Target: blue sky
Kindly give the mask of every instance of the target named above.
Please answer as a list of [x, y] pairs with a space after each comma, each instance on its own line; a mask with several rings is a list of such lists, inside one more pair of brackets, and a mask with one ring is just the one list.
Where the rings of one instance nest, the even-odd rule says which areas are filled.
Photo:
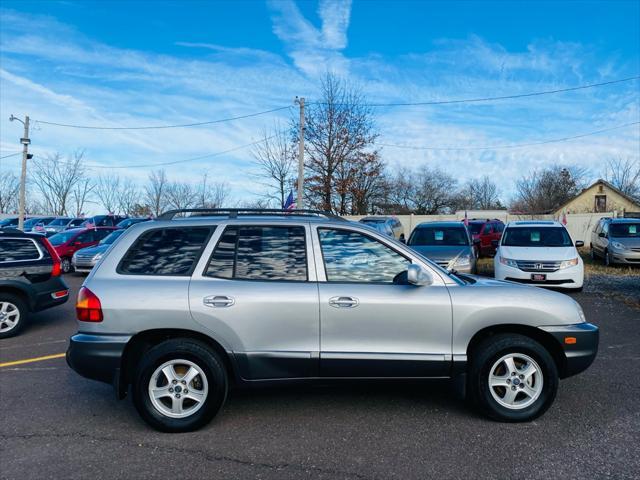
[[[565, 2], [343, 1], [298, 2], [280, 1], [211, 2], [167, 1], [2, 1], [0, 29], [0, 154], [18, 151], [19, 124], [7, 122], [10, 114], [63, 123], [122, 126], [185, 123], [217, 119], [290, 105], [296, 94], [313, 100], [320, 76], [330, 69], [360, 86], [371, 102], [411, 102], [517, 94], [611, 80], [640, 75], [640, 1]], [[488, 103], [375, 109], [380, 143], [422, 146], [477, 146], [525, 143], [586, 133], [640, 120], [640, 81], [555, 95]], [[227, 150], [259, 139], [263, 129], [288, 122], [290, 112], [286, 110], [274, 114], [191, 129], [127, 131], [72, 130], [35, 123], [32, 139], [35, 154], [84, 148], [90, 164], [112, 166], [168, 162]], [[410, 150], [384, 146], [381, 153], [390, 166], [427, 164], [445, 169], [463, 179], [488, 173], [503, 185], [503, 197], [511, 196], [514, 180], [530, 169], [558, 163], [578, 164], [590, 168], [597, 178], [607, 157], [639, 157], [640, 129], [637, 125], [570, 142], [500, 150]], [[229, 183], [236, 201], [260, 194], [250, 173], [254, 170], [249, 148], [213, 158], [166, 167], [170, 179], [196, 181], [204, 175]], [[143, 183], [149, 168], [115, 170]], [[19, 156], [3, 160], [0, 169], [18, 171]]]

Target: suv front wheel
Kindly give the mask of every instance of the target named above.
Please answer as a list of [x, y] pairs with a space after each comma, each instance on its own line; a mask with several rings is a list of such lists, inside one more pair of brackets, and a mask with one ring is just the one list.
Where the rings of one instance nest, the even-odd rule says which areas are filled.
[[137, 410], [144, 420], [155, 429], [166, 432], [185, 432], [195, 430], [207, 424], [217, 413], [223, 405], [227, 395], [228, 385], [227, 375], [222, 361], [217, 354], [205, 345], [193, 340], [185, 339], [167, 340], [154, 347], [144, 355], [138, 366], [132, 386], [133, 400]]
[[516, 422], [533, 420], [543, 414], [553, 402], [558, 388], [558, 374], [556, 365], [550, 354], [542, 345], [528, 337], [515, 334], [500, 334], [485, 339], [474, 349], [469, 372], [469, 395], [483, 413], [499, 421]]

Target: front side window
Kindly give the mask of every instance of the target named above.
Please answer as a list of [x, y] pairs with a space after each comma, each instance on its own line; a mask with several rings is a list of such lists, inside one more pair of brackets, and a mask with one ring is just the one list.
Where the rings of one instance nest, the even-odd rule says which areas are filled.
[[11, 239], [7, 238], [5, 239], [0, 239], [0, 262], [10, 262], [30, 260], [36, 260], [40, 258], [41, 254], [34, 242], [28, 239]]
[[212, 277], [242, 280], [301, 281], [307, 281], [307, 262], [305, 238], [305, 229], [301, 226], [230, 226], [224, 232], [215, 248], [205, 274]]
[[504, 233], [502, 243], [503, 246], [521, 247], [569, 247], [573, 245], [570, 237], [566, 229], [562, 227], [516, 227], [514, 228], [507, 228]]
[[77, 231], [68, 231], [64, 232], [58, 233], [49, 238], [49, 242], [54, 246], [62, 245], [66, 243], [72, 239], [77, 235]]
[[392, 284], [397, 277], [408, 269], [410, 261], [390, 248], [378, 241], [361, 233], [347, 230], [338, 229], [320, 228], [318, 232], [323, 256], [327, 281], [332, 282], [381, 283]]
[[172, 227], [161, 229], [155, 229], [144, 232], [133, 244], [122, 259], [118, 267], [118, 273], [133, 275], [183, 276], [190, 275], [214, 228], [202, 227]]
[[456, 246], [469, 245], [467, 230], [463, 227], [420, 227], [414, 230], [409, 239], [408, 245], [413, 246]]

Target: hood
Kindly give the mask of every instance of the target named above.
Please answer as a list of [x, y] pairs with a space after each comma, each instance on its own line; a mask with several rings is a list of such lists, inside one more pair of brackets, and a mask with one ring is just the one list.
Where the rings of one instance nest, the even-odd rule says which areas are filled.
[[472, 253], [471, 247], [467, 245], [459, 245], [457, 246], [411, 246], [411, 248], [428, 258], [432, 260], [449, 261], [459, 254], [460, 256], [471, 255]]
[[574, 246], [564, 247], [522, 247], [500, 246], [498, 252], [501, 257], [516, 260], [547, 261], [556, 261], [569, 260], [579, 256], [575, 247]]
[[77, 251], [76, 254], [81, 255], [92, 256], [103, 253], [107, 250], [110, 245], [95, 245], [97, 246], [88, 247]]
[[622, 244], [627, 248], [640, 248], [640, 237], [612, 237], [608, 240], [618, 242]]

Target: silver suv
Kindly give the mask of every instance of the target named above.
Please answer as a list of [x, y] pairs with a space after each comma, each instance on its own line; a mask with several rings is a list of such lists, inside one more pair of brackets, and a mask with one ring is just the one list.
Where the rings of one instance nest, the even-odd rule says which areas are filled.
[[[377, 378], [447, 378], [455, 381], [482, 412], [501, 421], [527, 421], [541, 415], [553, 403], [559, 379], [581, 372], [592, 363], [598, 347], [598, 328], [586, 322], [580, 306], [569, 296], [526, 286], [477, 277], [450, 274], [400, 242], [358, 224], [315, 211], [171, 211], [155, 221], [131, 226], [108, 250], [84, 282], [77, 299], [78, 333], [71, 338], [66, 361], [82, 376], [111, 383], [122, 399], [130, 386], [134, 403], [142, 418], [158, 430], [175, 432], [195, 430], [210, 421], [222, 407], [230, 386], [262, 385], [270, 382]], [[201, 215], [171, 220], [176, 213]]]

